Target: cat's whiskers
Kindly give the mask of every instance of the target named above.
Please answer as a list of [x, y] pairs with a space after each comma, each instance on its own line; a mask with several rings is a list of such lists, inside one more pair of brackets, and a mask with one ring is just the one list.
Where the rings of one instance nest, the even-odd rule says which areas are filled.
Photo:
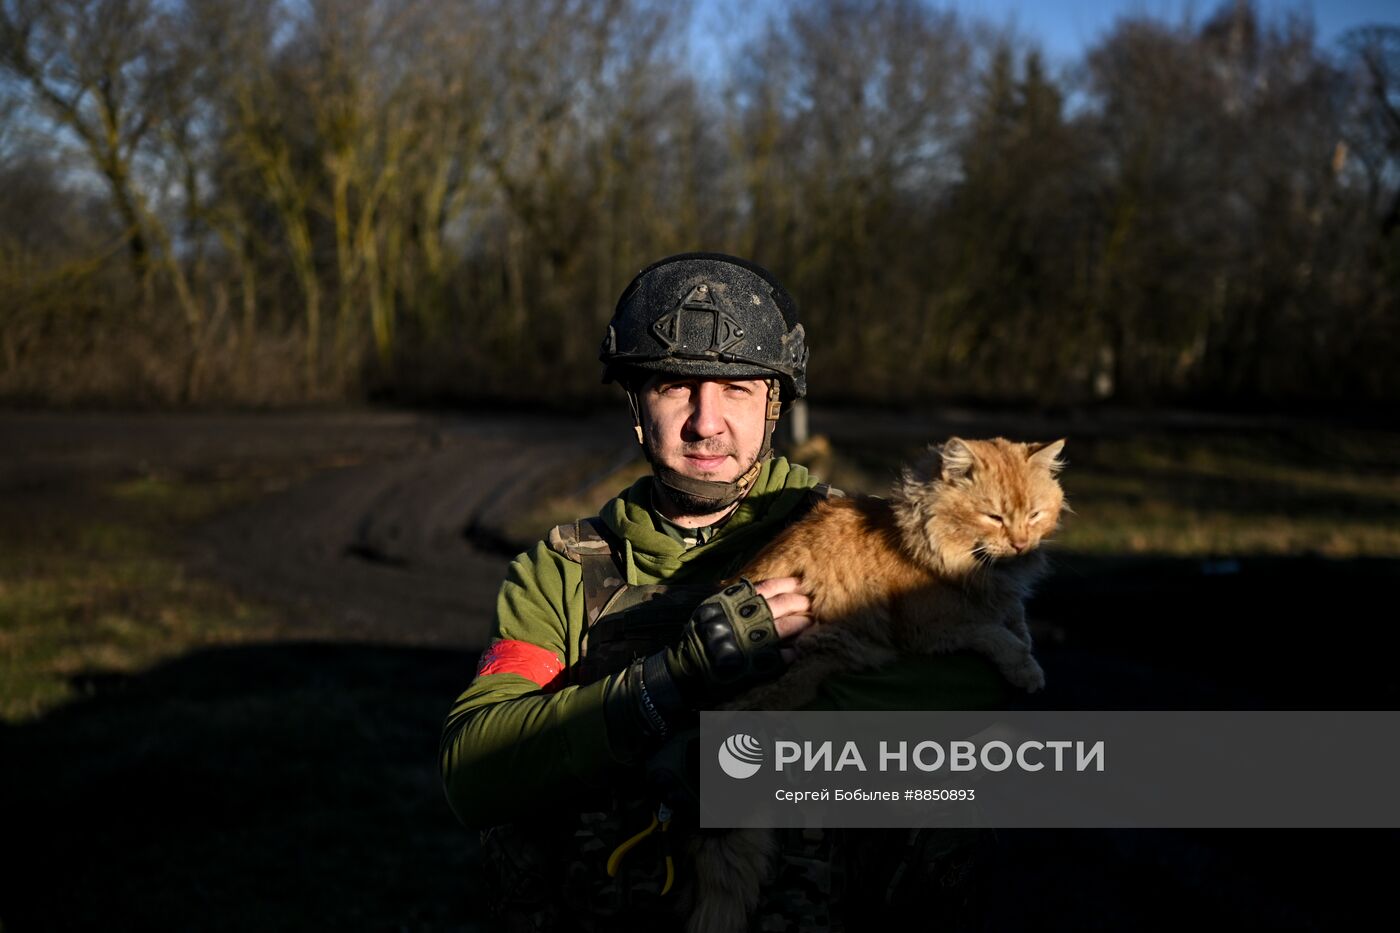
[[994, 562], [995, 558], [989, 551], [987, 545], [983, 544], [973, 548], [971, 555], [974, 560], [974, 570], [986, 570], [990, 568]]

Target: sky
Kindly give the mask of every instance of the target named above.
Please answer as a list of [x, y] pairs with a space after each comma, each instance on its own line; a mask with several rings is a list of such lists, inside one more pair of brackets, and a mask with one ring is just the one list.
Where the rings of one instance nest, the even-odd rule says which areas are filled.
[[[1220, 6], [1220, 2], [1185, 2], [1181, 0], [1048, 0], [1038, 3], [1013, 0], [958, 0], [954, 5], [968, 13], [981, 15], [995, 22], [1011, 21], [1029, 36], [1038, 39], [1050, 55], [1061, 58], [1076, 58], [1121, 16], [1144, 14], [1176, 23], [1189, 14], [1198, 19], [1208, 16]], [[1352, 27], [1377, 22], [1400, 24], [1400, 0], [1326, 0], [1314, 3], [1261, 0], [1259, 7], [1266, 16], [1298, 12], [1311, 15], [1318, 28], [1318, 38], [1324, 46]]]
[[[1050, 58], [1064, 62], [1075, 59], [1120, 17], [1144, 14], [1176, 23], [1189, 15], [1198, 21], [1215, 11], [1223, 0], [1041, 0], [952, 0], [948, 2], [933, 1], [935, 6], [953, 6], [963, 12], [999, 25], [1011, 23], [1022, 36], [1039, 42]], [[1320, 43], [1327, 46], [1350, 28], [1373, 23], [1400, 25], [1400, 0], [1256, 0], [1266, 16], [1281, 16], [1289, 12], [1310, 13], [1317, 26]], [[728, 42], [757, 33], [767, 15], [783, 7], [782, 0], [700, 0], [692, 26], [696, 50], [718, 45], [714, 36]]]

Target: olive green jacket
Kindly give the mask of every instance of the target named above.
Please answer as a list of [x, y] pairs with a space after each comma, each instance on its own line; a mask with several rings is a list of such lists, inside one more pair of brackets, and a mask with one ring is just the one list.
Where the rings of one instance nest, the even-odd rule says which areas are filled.
[[[572, 789], [601, 788], [625, 765], [608, 740], [603, 703], [616, 677], [581, 686], [547, 683], [547, 673], [568, 668], [579, 660], [584, 618], [581, 566], [540, 543], [511, 562], [497, 599], [494, 647], [511, 648], [544, 659], [526, 675], [483, 664], [482, 671], [458, 698], [447, 719], [440, 748], [440, 763], [450, 806], [466, 826], [485, 827], [515, 821], [538, 811], [541, 801], [557, 801]], [[709, 541], [689, 549], [656, 527], [651, 478], [642, 479], [604, 506], [599, 517], [624, 545], [623, 561], [629, 585], [716, 582], [735, 572], [780, 529], [814, 482], [805, 468], [777, 458], [766, 463], [744, 501]], [[961, 654], [935, 657], [911, 657], [879, 671], [847, 674], [831, 679], [810, 709], [991, 709], [1005, 704], [1007, 688], [990, 663], [975, 655]]]

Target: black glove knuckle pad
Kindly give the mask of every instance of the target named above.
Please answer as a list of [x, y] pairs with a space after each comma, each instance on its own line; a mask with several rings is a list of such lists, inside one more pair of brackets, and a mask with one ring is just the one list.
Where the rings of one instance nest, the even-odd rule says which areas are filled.
[[720, 619], [703, 623], [696, 628], [707, 647], [726, 640], [732, 641], [734, 636], [733, 627], [727, 619]]
[[698, 607], [692, 615], [691, 628], [708, 664], [710, 678], [715, 685], [740, 686], [743, 681], [760, 679], [755, 675], [770, 675], [781, 666], [777, 635], [769, 605], [748, 580], [741, 580], [708, 599]]
[[728, 624], [723, 605], [716, 603], [705, 603], [701, 604], [695, 611], [694, 618], [697, 623], [705, 623], [718, 622]]
[[716, 643], [712, 643], [710, 647], [711, 659], [717, 677], [723, 682], [728, 682], [734, 680], [743, 675], [747, 666], [746, 660], [737, 643], [731, 638]]

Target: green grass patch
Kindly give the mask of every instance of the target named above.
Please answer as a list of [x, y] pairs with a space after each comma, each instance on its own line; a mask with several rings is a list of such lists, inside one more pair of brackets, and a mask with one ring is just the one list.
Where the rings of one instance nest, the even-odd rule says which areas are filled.
[[93, 674], [131, 673], [200, 646], [239, 642], [267, 635], [273, 628], [273, 614], [238, 599], [223, 585], [193, 577], [185, 570], [181, 552], [182, 532], [189, 524], [256, 493], [248, 482], [222, 481], [193, 482], [169, 478], [147, 477], [101, 485], [44, 489], [0, 501], [0, 721], [17, 722], [37, 717], [55, 706], [82, 694]]
[[[12, 929], [368, 929], [473, 930], [481, 899], [475, 837], [456, 824], [443, 798], [434, 755], [443, 715], [474, 669], [471, 652], [336, 643], [282, 622], [279, 612], [239, 598], [228, 587], [190, 572], [184, 543], [193, 524], [286, 480], [250, 474], [234, 481], [168, 476], [28, 490], [0, 498], [0, 756], [11, 768], [0, 821], [21, 863], [0, 877], [0, 914]], [[72, 897], [72, 879], [82, 879], [82, 897]]]

